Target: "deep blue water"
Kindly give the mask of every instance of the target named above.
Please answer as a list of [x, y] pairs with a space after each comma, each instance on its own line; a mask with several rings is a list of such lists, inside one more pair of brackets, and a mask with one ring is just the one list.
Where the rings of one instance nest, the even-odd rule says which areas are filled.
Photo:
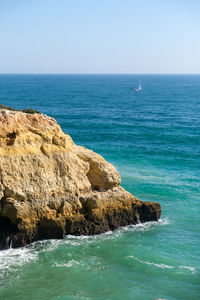
[[[200, 75], [0, 75], [0, 103], [19, 109], [31, 107], [55, 118], [65, 132], [70, 134], [75, 143], [89, 148], [101, 154], [119, 170], [122, 178], [122, 186], [142, 200], [158, 201], [162, 207], [162, 216], [159, 223], [148, 223], [143, 225], [131, 226], [101, 235], [92, 237], [67, 237], [63, 240], [54, 240], [38, 242], [23, 248], [0, 251], [0, 299], [41, 300], [90, 299], [152, 299], [163, 298], [168, 299], [195, 300], [200, 299], [200, 162]], [[133, 90], [138, 84], [141, 79], [143, 90], [139, 95]]]

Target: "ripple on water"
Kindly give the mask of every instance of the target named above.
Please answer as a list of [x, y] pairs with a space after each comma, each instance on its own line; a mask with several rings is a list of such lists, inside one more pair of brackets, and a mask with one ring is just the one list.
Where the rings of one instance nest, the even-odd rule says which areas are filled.
[[[168, 265], [161, 263], [150, 262], [148, 261], [142, 260], [132, 255], [126, 257], [134, 260], [142, 264], [147, 265], [158, 268], [165, 269], [175, 269], [175, 270], [180, 272], [180, 269], [182, 269], [192, 272], [192, 274], [196, 274], [197, 272], [197, 271], [194, 267], [186, 266], [176, 266]], [[184, 270], [183, 273], [185, 273]]]

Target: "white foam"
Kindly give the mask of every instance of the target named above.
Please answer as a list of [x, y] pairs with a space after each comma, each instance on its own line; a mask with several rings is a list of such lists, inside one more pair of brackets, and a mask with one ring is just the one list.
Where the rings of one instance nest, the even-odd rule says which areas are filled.
[[67, 238], [70, 239], [84, 240], [89, 238], [90, 237], [92, 236], [84, 235], [77, 236], [71, 235], [67, 235]]
[[126, 257], [131, 258], [138, 262], [143, 263], [141, 264], [151, 265], [158, 268], [167, 269], [186, 269], [192, 272], [192, 274], [195, 274], [197, 272], [195, 268], [194, 267], [184, 266], [174, 266], [168, 265], [161, 263], [157, 263], [146, 261], [144, 261], [134, 256], [128, 256]]
[[[21, 248], [9, 249], [0, 251], [0, 267], [1, 273], [0, 278], [9, 272], [15, 272], [18, 268], [15, 267], [22, 266], [30, 262], [37, 260], [39, 253], [44, 252], [50, 252], [56, 250], [60, 246], [64, 245], [68, 245], [74, 247], [86, 246], [91, 243], [104, 241], [109, 240], [117, 239], [127, 231], [147, 231], [152, 229], [157, 226], [161, 226], [169, 224], [169, 221], [166, 217], [165, 219], [161, 219], [157, 222], [148, 222], [140, 224], [134, 225], [125, 226], [113, 231], [109, 231], [105, 233], [99, 235], [87, 236], [79, 236], [67, 235], [64, 239], [60, 240], [55, 240], [57, 239], [39, 241], [35, 242], [30, 245]], [[70, 267], [77, 263], [73, 260], [63, 265], [66, 267]], [[161, 264], [159, 267], [164, 268], [165, 266]], [[189, 270], [190, 267], [185, 267], [181, 267], [187, 269]], [[193, 273], [194, 271], [192, 268], [191, 270]], [[152, 264], [152, 263], [146, 262]]]
[[159, 268], [166, 269], [173, 269], [174, 267], [175, 266], [171, 266], [160, 263], [162, 264], [160, 264], [152, 262], [146, 261], [141, 260], [134, 256], [129, 256], [127, 257], [132, 258], [137, 261], [143, 264], [152, 265]]
[[9, 272], [14, 272], [17, 270], [16, 266], [21, 266], [37, 259], [38, 253], [29, 248], [24, 247], [24, 248], [9, 249], [1, 251], [0, 252], [0, 269], [1, 271], [0, 278], [2, 278]]
[[73, 259], [69, 260], [68, 262], [58, 263], [57, 262], [53, 263], [53, 267], [60, 267], [69, 268], [77, 266], [80, 267], [84, 267], [84, 270], [89, 270], [96, 271], [103, 270], [105, 267], [106, 266], [101, 263], [103, 262], [98, 261], [98, 258], [93, 256], [94, 257], [87, 258], [84, 260], [77, 261]]
[[166, 269], [172, 269], [175, 267], [167, 265], [163, 264], [161, 264], [150, 262], [147, 261], [146, 264], [155, 266], [159, 268]]
[[72, 260], [69, 261], [69, 262], [61, 264], [57, 263], [54, 263], [54, 266], [59, 267], [67, 267], [67, 268], [71, 267], [75, 265], [84, 265], [82, 263], [72, 259]]
[[178, 268], [185, 269], [186, 269], [190, 271], [194, 274], [197, 272], [195, 268], [193, 267], [185, 266], [181, 266]]
[[91, 242], [98, 240], [103, 240], [114, 239], [120, 236], [125, 232], [130, 231], [148, 231], [158, 226], [164, 226], [170, 224], [170, 222], [168, 218], [162, 218], [164, 219], [160, 219], [157, 221], [151, 221], [134, 225], [130, 225], [122, 227], [119, 228], [113, 231], [109, 231], [101, 234], [93, 235], [80, 235], [82, 236], [67, 235], [64, 240], [64, 243], [72, 245], [77, 246], [81, 245], [81, 241], [86, 241], [90, 243]]
[[156, 227], [157, 226], [162, 226], [170, 224], [169, 220], [167, 219], [169, 218], [163, 218], [165, 219], [160, 219], [157, 221], [151, 221], [147, 222], [134, 225], [129, 225], [121, 228], [121, 230], [126, 231], [148, 231]]

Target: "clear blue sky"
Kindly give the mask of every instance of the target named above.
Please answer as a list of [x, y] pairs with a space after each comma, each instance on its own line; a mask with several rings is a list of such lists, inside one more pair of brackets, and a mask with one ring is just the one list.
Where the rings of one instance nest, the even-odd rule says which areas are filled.
[[0, 73], [200, 73], [200, 0], [76, 0], [0, 0]]

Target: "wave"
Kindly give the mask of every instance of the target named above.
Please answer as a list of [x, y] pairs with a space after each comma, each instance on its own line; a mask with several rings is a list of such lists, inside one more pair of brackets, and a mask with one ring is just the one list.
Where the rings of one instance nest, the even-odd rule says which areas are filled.
[[158, 226], [164, 226], [170, 224], [170, 222], [168, 218], [166, 217], [167, 218], [162, 218], [157, 221], [151, 221], [143, 223], [136, 224], [134, 225], [130, 225], [124, 226], [114, 230], [115, 231], [108, 231], [104, 233], [95, 235], [79, 235], [81, 236], [68, 235], [65, 237], [65, 241], [68, 241], [68, 239], [80, 241], [85, 240], [94, 240], [99, 239], [97, 240], [106, 239], [117, 237], [124, 233], [125, 232], [130, 231], [134, 232], [135, 231], [148, 231]]
[[185, 269], [189, 270], [194, 274], [197, 272], [195, 268], [194, 267], [184, 266], [179, 266], [180, 269]]
[[32, 249], [30, 248], [25, 247], [23, 248], [9, 249], [1, 251], [0, 252], [0, 271], [1, 269], [0, 275], [0, 279], [4, 279], [6, 275], [10, 273], [11, 272], [16, 272], [17, 270], [16, 266], [17, 267], [22, 266], [32, 261], [36, 261], [38, 256], [38, 253]]
[[167, 218], [160, 219], [157, 221], [151, 221], [134, 225], [129, 225], [121, 228], [122, 231], [147, 231], [152, 229], [158, 226], [162, 226], [170, 224], [170, 222], [168, 218], [166, 217]]
[[[60, 240], [55, 239], [38, 241], [24, 247], [4, 250], [0, 251], [0, 268], [1, 272], [0, 275], [0, 279], [5, 277], [9, 273], [15, 272], [19, 267], [29, 263], [37, 260], [40, 253], [45, 252], [51, 252], [55, 251], [59, 247], [64, 247], [68, 245], [71, 247], [84, 247], [92, 243], [99, 242], [103, 242], [107, 240], [115, 240], [122, 236], [127, 232], [136, 232], [153, 230], [155, 227], [169, 224], [169, 220], [166, 218], [160, 220], [157, 222], [150, 222], [122, 227], [113, 231], [109, 231], [102, 234], [97, 235], [83, 236], [84, 235], [79, 236], [67, 235], [64, 239]], [[72, 260], [67, 263], [60, 266], [70, 267], [76, 263], [76, 261]], [[71, 255], [69, 250], [68, 255], [69, 256]]]
[[132, 256], [127, 256], [127, 258], [129, 258], [133, 259], [138, 262], [143, 264], [152, 266], [163, 269], [173, 269], [181, 271], [180, 270], [180, 269], [184, 269], [188, 270], [192, 272], [192, 274], [196, 274], [197, 272], [197, 271], [194, 267], [186, 266], [176, 266], [168, 265], [161, 263], [150, 262], [148, 261], [142, 260], [136, 257], [131, 255]]
[[85, 270], [90, 271], [101, 271], [106, 268], [107, 265], [102, 261], [99, 261], [99, 257], [93, 256], [91, 257], [86, 257], [83, 259], [81, 259], [78, 261], [74, 259], [72, 259], [67, 262], [54, 262], [52, 266], [52, 267], [65, 268], [78, 268], [80, 271], [80, 268], [83, 268], [84, 272]]
[[70, 262], [59, 264], [61, 263], [54, 263], [53, 266], [58, 267], [68, 267], [68, 268], [73, 266], [76, 265], [84, 265], [82, 263], [77, 261], [73, 259], [69, 261]]
[[[57, 240], [57, 244], [55, 244], [54, 240], [48, 240], [42, 242], [44, 243], [49, 243], [48, 250], [44, 250], [47, 251], [51, 251], [58, 247], [60, 245], [81, 246], [88, 245], [86, 244], [100, 241], [99, 242], [116, 239], [122, 236], [124, 233], [129, 232], [141, 232], [153, 230], [155, 228], [159, 226], [164, 226], [170, 224], [169, 218], [164, 218], [158, 220], [160, 221], [151, 221], [143, 223], [121, 227], [112, 231], [108, 231], [104, 233], [100, 234], [92, 235], [82, 235], [78, 236], [72, 235], [66, 235], [63, 240]], [[40, 242], [35, 242], [38, 243], [42, 243]]]
[[159, 268], [165, 269], [168, 268], [166, 269], [170, 269], [174, 268], [174, 266], [170, 266], [168, 265], [155, 263], [146, 261], [144, 261], [134, 256], [126, 256], [129, 258], [133, 258], [134, 260], [143, 264], [152, 265]]

